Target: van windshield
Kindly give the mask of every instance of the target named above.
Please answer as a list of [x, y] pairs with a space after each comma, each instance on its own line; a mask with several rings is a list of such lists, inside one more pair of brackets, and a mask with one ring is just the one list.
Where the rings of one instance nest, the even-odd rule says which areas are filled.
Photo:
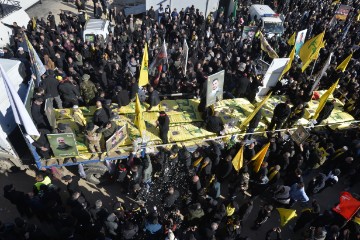
[[284, 31], [282, 23], [278, 22], [264, 22], [264, 28], [265, 32], [269, 32], [274, 33], [282, 34]]

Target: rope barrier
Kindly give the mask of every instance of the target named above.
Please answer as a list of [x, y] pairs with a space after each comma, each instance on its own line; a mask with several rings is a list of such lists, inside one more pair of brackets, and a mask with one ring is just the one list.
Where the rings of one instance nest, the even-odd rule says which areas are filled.
[[[240, 136], [253, 135], [257, 135], [261, 134], [270, 133], [284, 132], [294, 130], [298, 129], [294, 127], [292, 128], [282, 129], [271, 131], [262, 131], [251, 133], [243, 133], [229, 134], [210, 138], [206, 139], [199, 139], [199, 142], [203, 142], [212, 141], [225, 138], [231, 138]], [[153, 148], [162, 147], [167, 147], [175, 145], [178, 145], [178, 143], [194, 142], [198, 142], [195, 140], [193, 141], [189, 140], [191, 141], [177, 142], [165, 144], [148, 145], [140, 148], [138, 149], [142, 149], [150, 147], [155, 147]], [[310, 126], [304, 126], [305, 129], [319, 128], [320, 127], [336, 125], [343, 123], [351, 124], [358, 123], [360, 122], [360, 120], [353, 120], [355, 121], [350, 121], [338, 123], [333, 123], [324, 125]], [[121, 148], [124, 149], [128, 149], [131, 147], [127, 147], [125, 148]]]

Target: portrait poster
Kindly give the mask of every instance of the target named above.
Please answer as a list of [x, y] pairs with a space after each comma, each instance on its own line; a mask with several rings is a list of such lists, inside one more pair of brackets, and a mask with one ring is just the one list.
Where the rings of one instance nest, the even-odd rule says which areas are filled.
[[303, 143], [310, 135], [310, 133], [301, 125], [300, 125], [291, 136], [292, 140], [299, 145]]
[[47, 134], [47, 137], [50, 144], [50, 146], [55, 157], [62, 157], [60, 158], [79, 156], [78, 151], [76, 145], [76, 141], [73, 133], [60, 133], [58, 134]]
[[301, 31], [300, 30], [297, 34], [295, 42], [295, 54], [298, 55], [301, 48], [304, 44], [305, 42], [307, 31], [307, 29]]
[[244, 26], [242, 33], [242, 40], [247, 39], [251, 42], [254, 37], [257, 31], [258, 27], [256, 26]]
[[335, 15], [336, 19], [343, 21], [345, 21], [346, 20], [348, 15], [352, 8], [351, 6], [341, 4], [335, 12]]
[[206, 107], [210, 106], [223, 99], [223, 91], [224, 81], [225, 71], [223, 70], [221, 71], [207, 77], [207, 83], [206, 88], [207, 86], [206, 95]]
[[121, 143], [121, 142], [125, 140], [127, 136], [127, 124], [123, 126], [118, 128], [118, 129], [106, 142], [106, 149], [108, 153], [112, 151], [115, 151], [117, 148]]
[[56, 121], [55, 112], [53, 106], [53, 101], [50, 99], [46, 99], [45, 104], [44, 111], [45, 109], [45, 114], [51, 127], [56, 128]]

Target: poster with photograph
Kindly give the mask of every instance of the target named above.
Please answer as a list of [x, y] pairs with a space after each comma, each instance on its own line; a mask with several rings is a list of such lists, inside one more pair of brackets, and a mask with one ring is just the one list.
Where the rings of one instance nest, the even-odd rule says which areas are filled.
[[116, 150], [116, 149], [121, 143], [121, 142], [125, 140], [127, 136], [127, 124], [123, 126], [118, 128], [118, 129], [106, 142], [106, 149], [108, 153], [112, 151]]
[[291, 136], [291, 137], [295, 143], [297, 143], [299, 145], [303, 143], [310, 135], [310, 134], [302, 125], [300, 126], [299, 126]]
[[46, 99], [45, 104], [44, 111], [47, 118], [49, 122], [51, 127], [56, 128], [56, 121], [55, 112], [53, 106], [53, 100], [51, 99]]
[[50, 146], [55, 157], [62, 157], [62, 158], [66, 157], [70, 157], [79, 156], [78, 151], [76, 145], [76, 141], [73, 133], [61, 133], [59, 134], [47, 134], [47, 137], [50, 144]]
[[297, 34], [295, 42], [295, 51], [296, 55], [298, 55], [301, 48], [304, 44], [306, 39], [307, 29], [301, 31], [300, 30]]
[[212, 75], [208, 76], [207, 83], [206, 105], [207, 107], [210, 106], [223, 99], [223, 90], [225, 71], [223, 70], [221, 71], [216, 73]]
[[346, 20], [348, 15], [352, 8], [351, 6], [341, 4], [335, 12], [335, 15], [336, 19], [344, 21]]
[[242, 40], [247, 39], [251, 42], [254, 37], [257, 31], [258, 27], [256, 26], [244, 26], [242, 33]]

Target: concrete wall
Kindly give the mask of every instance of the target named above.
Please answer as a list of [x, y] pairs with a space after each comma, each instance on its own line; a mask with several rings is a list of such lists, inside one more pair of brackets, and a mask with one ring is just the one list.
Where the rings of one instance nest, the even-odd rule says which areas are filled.
[[194, 5], [196, 10], [197, 7], [201, 13], [202, 11], [206, 17], [210, 12], [214, 12], [218, 9], [219, 1], [220, 0], [190, 0], [192, 1], [184, 0], [146, 0], [146, 9], [148, 10], [152, 6], [153, 6], [155, 11], [159, 10], [160, 3], [162, 4], [164, 8], [165, 8], [168, 4], [172, 10], [176, 8], [178, 12], [183, 8], [185, 9]]

